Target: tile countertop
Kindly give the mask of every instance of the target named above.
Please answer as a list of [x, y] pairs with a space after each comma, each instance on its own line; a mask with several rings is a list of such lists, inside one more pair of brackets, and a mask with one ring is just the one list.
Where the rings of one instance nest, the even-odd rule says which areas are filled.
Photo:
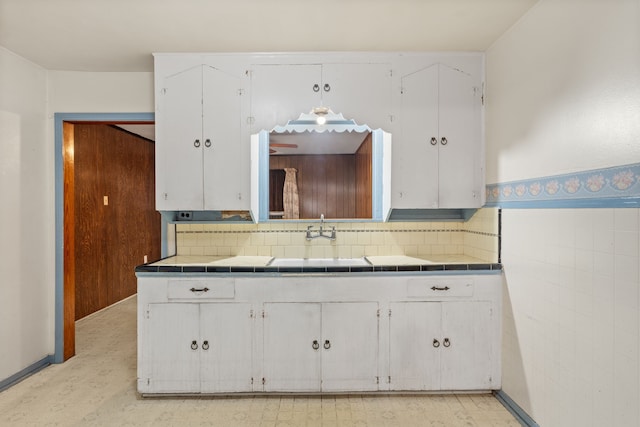
[[412, 257], [401, 255], [395, 256], [374, 256], [364, 257], [369, 261], [369, 265], [342, 265], [328, 266], [324, 265], [294, 266], [269, 266], [274, 257], [266, 256], [173, 256], [136, 267], [136, 273], [352, 273], [375, 272], [408, 272], [427, 271], [431, 272], [446, 271], [485, 271], [498, 272], [503, 269], [500, 263], [489, 263], [479, 259], [461, 255], [435, 255], [427, 257]]

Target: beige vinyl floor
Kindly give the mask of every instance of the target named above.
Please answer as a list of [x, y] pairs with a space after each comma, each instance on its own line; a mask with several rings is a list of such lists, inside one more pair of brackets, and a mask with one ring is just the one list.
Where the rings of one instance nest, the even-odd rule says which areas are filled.
[[76, 325], [76, 356], [65, 363], [50, 366], [0, 393], [0, 426], [183, 426], [276, 427], [329, 426], [344, 427], [479, 426], [520, 426], [515, 418], [490, 394], [406, 395], [354, 395], [348, 396], [302, 397], [172, 398], [154, 399], [140, 397], [136, 391], [136, 298], [132, 297], [120, 303], [78, 321]]

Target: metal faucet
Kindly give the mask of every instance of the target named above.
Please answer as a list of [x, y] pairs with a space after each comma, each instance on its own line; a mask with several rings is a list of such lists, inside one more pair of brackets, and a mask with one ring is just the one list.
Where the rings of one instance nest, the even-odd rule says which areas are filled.
[[323, 237], [332, 240], [336, 240], [336, 233], [335, 226], [332, 227], [330, 234], [326, 234], [323, 227], [324, 223], [324, 214], [320, 214], [320, 225], [318, 231], [312, 231], [313, 226], [311, 225], [307, 227], [306, 234], [306, 240], [311, 240], [319, 237]]

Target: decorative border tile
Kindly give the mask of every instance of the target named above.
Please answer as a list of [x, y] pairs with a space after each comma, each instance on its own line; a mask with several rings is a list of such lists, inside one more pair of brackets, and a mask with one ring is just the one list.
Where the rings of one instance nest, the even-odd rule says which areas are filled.
[[640, 163], [620, 166], [546, 177], [486, 185], [486, 207], [519, 207], [516, 205], [527, 205], [523, 207], [568, 207], [640, 207]]

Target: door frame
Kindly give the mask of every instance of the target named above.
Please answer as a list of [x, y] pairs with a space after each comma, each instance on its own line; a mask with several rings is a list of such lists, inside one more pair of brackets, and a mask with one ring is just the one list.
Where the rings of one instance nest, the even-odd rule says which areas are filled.
[[[53, 363], [63, 363], [75, 354], [75, 284], [72, 258], [74, 257], [73, 236], [73, 209], [65, 219], [65, 210], [66, 202], [74, 197], [72, 185], [69, 181], [73, 174], [73, 138], [65, 138], [65, 127], [69, 130], [69, 126], [75, 123], [118, 124], [146, 124], [155, 122], [155, 113], [54, 113], [55, 192], [55, 265], [54, 352]], [[161, 227], [161, 249], [164, 254], [166, 245], [166, 224], [163, 217]], [[71, 184], [71, 190], [65, 193], [65, 186]]]

